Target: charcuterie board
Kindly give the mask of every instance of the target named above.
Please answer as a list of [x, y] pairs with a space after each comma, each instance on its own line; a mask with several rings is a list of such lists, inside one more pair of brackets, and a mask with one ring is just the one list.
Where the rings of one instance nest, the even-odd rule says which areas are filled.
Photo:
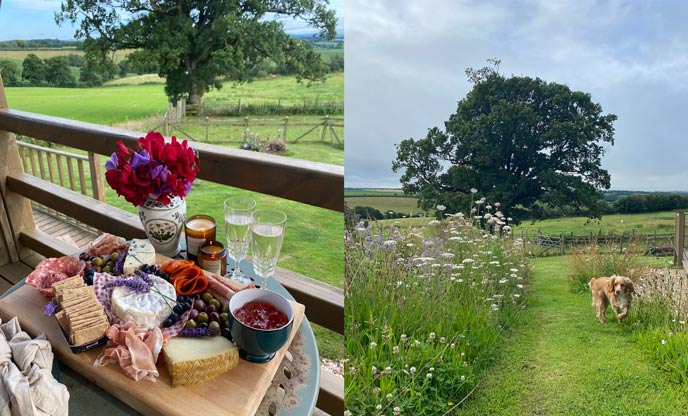
[[0, 317], [4, 320], [17, 316], [23, 329], [33, 336], [45, 332], [59, 360], [98, 386], [141, 413], [148, 415], [174, 415], [187, 416], [191, 414], [217, 414], [242, 416], [255, 414], [300, 324], [304, 320], [305, 306], [291, 301], [294, 311], [294, 325], [287, 344], [278, 351], [274, 359], [267, 363], [258, 364], [240, 360], [237, 367], [209, 381], [188, 386], [173, 387], [166, 367], [161, 356], [157, 365], [160, 374], [156, 382], [136, 381], [126, 376], [117, 364], [97, 368], [93, 363], [100, 353], [102, 346], [79, 354], [73, 354], [65, 340], [55, 319], [43, 315], [43, 306], [48, 302], [46, 298], [30, 286], [22, 286], [0, 300]]

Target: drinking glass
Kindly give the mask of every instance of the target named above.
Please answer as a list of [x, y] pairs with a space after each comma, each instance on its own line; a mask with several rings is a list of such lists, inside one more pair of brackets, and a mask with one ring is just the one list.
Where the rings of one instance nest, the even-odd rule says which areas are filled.
[[285, 213], [279, 210], [265, 209], [261, 209], [253, 211], [251, 229], [252, 227], [252, 258], [255, 272], [262, 280], [261, 288], [267, 289], [267, 279], [273, 275], [281, 249], [287, 217]]
[[251, 224], [252, 220], [251, 215], [255, 209], [256, 203], [252, 198], [242, 196], [227, 198], [224, 203], [225, 223], [228, 256], [234, 260], [235, 264], [234, 270], [230, 278], [244, 284], [251, 284], [250, 278], [244, 276], [240, 269], [240, 262], [247, 257], [249, 247], [251, 240]]

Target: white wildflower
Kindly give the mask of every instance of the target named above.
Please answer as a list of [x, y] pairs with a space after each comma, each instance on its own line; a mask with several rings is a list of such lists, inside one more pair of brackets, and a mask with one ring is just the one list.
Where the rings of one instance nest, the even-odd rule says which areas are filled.
[[433, 376], [432, 373], [427, 373], [426, 376], [427, 379], [432, 379]]
[[375, 342], [371, 342], [370, 344], [370, 348], [372, 349], [376, 347], [377, 347], [378, 344]]
[[429, 335], [429, 339], [432, 340], [434, 340], [436, 338], [436, 334], [435, 332], [431, 332]]
[[398, 354], [399, 352], [399, 348], [398, 346], [394, 346], [393, 349], [393, 354]]
[[372, 366], [372, 367], [371, 371], [373, 375], [377, 374], [378, 370], [376, 366]]
[[465, 381], [465, 376], [463, 375], [461, 375], [460, 379], [461, 381]]
[[416, 372], [416, 367], [411, 367], [409, 370], [409, 371], [411, 374], [415, 374]]

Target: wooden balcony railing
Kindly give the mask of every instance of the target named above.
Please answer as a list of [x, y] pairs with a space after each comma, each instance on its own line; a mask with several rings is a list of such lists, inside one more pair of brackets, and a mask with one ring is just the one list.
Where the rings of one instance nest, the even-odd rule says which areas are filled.
[[[109, 205], [98, 199], [79, 192], [70, 185], [70, 189], [47, 180], [46, 175], [38, 176], [24, 172], [15, 133], [102, 155], [109, 155], [116, 150], [116, 143], [119, 139], [131, 148], [142, 134], [109, 127], [9, 109], [0, 77], [0, 192], [3, 201], [0, 205], [0, 266], [20, 261], [31, 256], [32, 250], [46, 256], [71, 254], [74, 248], [36, 229], [30, 207], [30, 201], [34, 201], [101, 230], [129, 238], [146, 237], [137, 216]], [[343, 211], [343, 167], [197, 143], [193, 143], [204, 163], [199, 178], [218, 183], [284, 198], [332, 210]], [[342, 290], [286, 270], [280, 270], [280, 281], [300, 303], [305, 304], [309, 320], [339, 333], [343, 333], [344, 299]], [[343, 410], [343, 382], [323, 372], [318, 407], [331, 414], [341, 414]], [[31, 165], [31, 161], [24, 161], [24, 166]], [[24, 149], [32, 147], [23, 145]]]

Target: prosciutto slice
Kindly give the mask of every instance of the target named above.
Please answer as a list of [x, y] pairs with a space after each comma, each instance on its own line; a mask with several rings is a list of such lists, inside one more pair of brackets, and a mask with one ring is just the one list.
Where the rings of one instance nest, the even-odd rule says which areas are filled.
[[110, 254], [117, 251], [125, 250], [128, 246], [125, 239], [108, 233], [104, 233], [96, 239], [91, 242], [87, 251], [88, 255], [93, 256], [100, 256], [106, 254]]
[[136, 381], [143, 380], [155, 381], [159, 374], [156, 364], [163, 342], [163, 336], [159, 327], [152, 330], [147, 330], [136, 327], [133, 322], [128, 322], [122, 325], [116, 324], [111, 326], [106, 333], [109, 339], [108, 343], [94, 363], [96, 365], [102, 366], [114, 363], [118, 363], [125, 373]]
[[48, 258], [40, 262], [35, 269], [26, 279], [27, 284], [35, 288], [45, 296], [52, 298], [55, 293], [52, 284], [74, 276], [83, 274], [85, 263], [73, 257], [67, 256], [56, 258]]

